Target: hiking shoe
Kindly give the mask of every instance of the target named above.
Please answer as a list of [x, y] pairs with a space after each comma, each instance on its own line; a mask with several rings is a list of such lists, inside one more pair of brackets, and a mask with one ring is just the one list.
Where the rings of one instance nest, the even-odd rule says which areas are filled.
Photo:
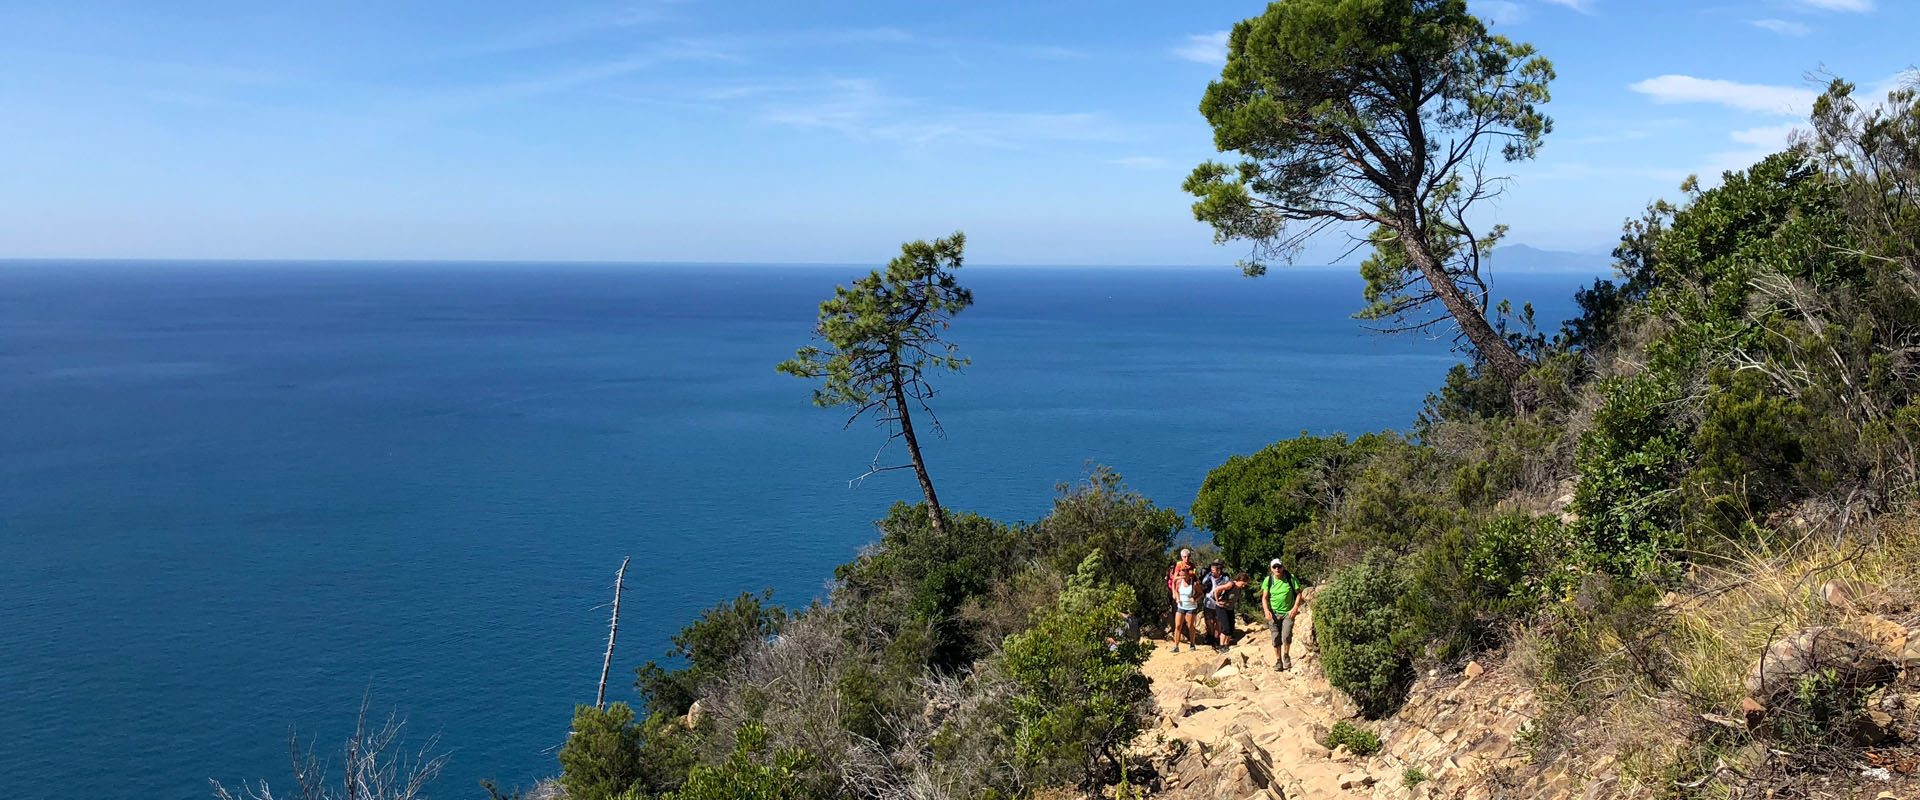
[[1277, 672], [1281, 672], [1285, 669], [1282, 663], [1277, 662], [1272, 666], [1273, 671]]
[[1181, 647], [1178, 643], [1172, 646], [1172, 653], [1177, 653], [1181, 652]]

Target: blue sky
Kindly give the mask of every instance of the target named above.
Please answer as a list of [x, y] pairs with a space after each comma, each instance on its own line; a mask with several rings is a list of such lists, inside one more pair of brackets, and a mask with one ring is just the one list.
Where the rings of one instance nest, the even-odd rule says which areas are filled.
[[[1242, 245], [1214, 246], [1178, 186], [1191, 165], [1212, 156], [1210, 131], [1194, 109], [1221, 56], [1223, 30], [1264, 7], [1254, 2], [518, 2], [99, 2], [0, 2], [0, 257], [679, 260], [868, 262], [887, 257], [900, 241], [966, 229], [973, 263], [1227, 264], [1244, 254]], [[1553, 136], [1489, 216], [1512, 226], [1511, 240], [1548, 248], [1604, 251], [1622, 220], [1693, 173], [1741, 166], [1782, 143], [1814, 92], [1808, 76], [1823, 69], [1877, 88], [1920, 59], [1920, 4], [1887, 0], [1754, 0], [1728, 3], [1609, 0], [1481, 0], [1471, 6], [1509, 36], [1534, 43], [1556, 63]]]

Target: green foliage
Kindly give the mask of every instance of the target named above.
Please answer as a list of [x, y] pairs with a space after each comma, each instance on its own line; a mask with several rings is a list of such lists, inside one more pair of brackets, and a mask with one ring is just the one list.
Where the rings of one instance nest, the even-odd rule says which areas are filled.
[[[820, 407], [850, 407], [855, 409], [847, 424], [869, 414], [889, 430], [889, 440], [903, 439], [927, 504], [925, 508], [934, 529], [944, 525], [943, 512], [924, 461], [912, 419], [914, 405], [931, 417], [929, 401], [936, 394], [928, 373], [960, 370], [969, 363], [944, 336], [954, 316], [973, 304], [972, 292], [958, 284], [954, 274], [962, 265], [965, 237], [958, 231], [945, 239], [908, 242], [883, 271], [875, 270], [846, 287], [836, 287], [834, 296], [821, 304], [815, 335], [823, 344], [800, 347], [794, 358], [777, 364], [777, 371], [819, 382], [812, 401]], [[873, 471], [893, 469], [879, 465], [876, 457]]]
[[1126, 487], [1118, 473], [1104, 466], [1095, 466], [1083, 484], [1057, 486], [1059, 494], [1049, 515], [1026, 531], [1025, 546], [1044, 556], [1049, 567], [1060, 574], [1071, 574], [1088, 555], [1099, 551], [1108, 570], [1104, 578], [1133, 590], [1132, 607], [1144, 619], [1158, 619], [1172, 608], [1165, 584], [1165, 560], [1176, 534], [1186, 525], [1178, 511], [1160, 507]]
[[1449, 660], [1497, 644], [1507, 625], [1526, 618], [1545, 601], [1565, 590], [1573, 575], [1564, 560], [1569, 551], [1563, 526], [1555, 519], [1510, 513], [1495, 517], [1482, 524], [1457, 527], [1438, 538], [1411, 558], [1406, 593], [1399, 600], [1409, 622], [1400, 634], [1410, 647], [1431, 642], [1434, 657]]
[[1403, 770], [1402, 781], [1403, 788], [1412, 789], [1429, 780], [1429, 776], [1419, 766], [1409, 766]]
[[1350, 695], [1365, 714], [1377, 718], [1399, 706], [1411, 678], [1411, 663], [1403, 638], [1395, 635], [1402, 626], [1397, 604], [1406, 587], [1391, 559], [1378, 550], [1356, 564], [1338, 572], [1315, 599], [1314, 633], [1322, 656], [1322, 665], [1330, 683]]
[[812, 398], [821, 407], [851, 406], [866, 411], [876, 402], [888, 402], [897, 386], [921, 381], [929, 369], [959, 370], [969, 363], [943, 335], [953, 316], [973, 304], [972, 292], [959, 285], [953, 273], [962, 265], [965, 236], [958, 232], [941, 240], [908, 242], [884, 270], [876, 270], [845, 287], [836, 287], [834, 296], [821, 305], [816, 334], [825, 345], [800, 347], [794, 358], [777, 365], [780, 372], [821, 381]]
[[1381, 742], [1377, 735], [1369, 730], [1345, 720], [1334, 722], [1322, 744], [1330, 749], [1343, 746], [1349, 751], [1358, 756], [1369, 756], [1379, 751], [1381, 747]]
[[617, 800], [641, 783], [645, 775], [640, 749], [641, 731], [634, 723], [634, 713], [627, 704], [615, 702], [603, 710], [585, 704], [576, 708], [570, 736], [557, 754], [562, 768], [559, 781], [567, 796], [579, 800]]
[[812, 760], [803, 752], [788, 750], [775, 753], [767, 753], [767, 733], [762, 726], [747, 724], [738, 731], [736, 749], [719, 765], [699, 765], [691, 768], [684, 785], [677, 791], [664, 796], [665, 800], [824, 800], [834, 795], [811, 784], [807, 777]]
[[1475, 231], [1467, 222], [1471, 206], [1499, 192], [1498, 178], [1487, 174], [1483, 164], [1496, 146], [1508, 162], [1533, 158], [1552, 123], [1539, 108], [1548, 101], [1553, 68], [1530, 47], [1490, 33], [1461, 0], [1416, 3], [1292, 0], [1270, 4], [1262, 15], [1234, 25], [1221, 78], [1209, 85], [1199, 108], [1214, 130], [1216, 150], [1241, 154], [1236, 166], [1209, 161], [1196, 168], [1182, 187], [1195, 197], [1194, 215], [1214, 228], [1216, 241], [1248, 240], [1255, 252], [1241, 267], [1250, 275], [1262, 274], [1273, 257], [1291, 259], [1311, 236], [1334, 224], [1369, 226], [1374, 252], [1362, 267], [1367, 303], [1359, 318], [1394, 321], [1396, 330], [1422, 329], [1451, 316], [1482, 358], [1511, 380], [1524, 371], [1525, 361], [1488, 319], [1481, 259], [1505, 233], [1501, 226]]
[[[1409, 216], [1419, 209], [1395, 207], [1395, 179], [1419, 186], [1422, 205], [1441, 185], [1456, 184], [1461, 152], [1442, 152], [1436, 143], [1452, 137], [1458, 151], [1474, 153], [1498, 137], [1507, 160], [1531, 158], [1552, 124], [1537, 108], [1546, 101], [1553, 68], [1530, 48], [1489, 33], [1460, 0], [1428, 3], [1356, 3], [1339, 0], [1297, 0], [1271, 4], [1263, 15], [1236, 24], [1229, 37], [1228, 60], [1219, 79], [1209, 85], [1200, 108], [1214, 129], [1216, 149], [1247, 156], [1236, 169], [1209, 161], [1187, 179], [1197, 217], [1215, 226], [1218, 238], [1270, 242], [1283, 237], [1288, 220], [1351, 217], [1370, 220], [1384, 208]], [[1264, 266], [1256, 259], [1248, 268], [1256, 273]]]
[[767, 602], [772, 592], [768, 590], [757, 596], [744, 592], [733, 600], [714, 606], [673, 636], [670, 655], [685, 659], [687, 667], [669, 670], [650, 660], [636, 671], [636, 689], [646, 700], [651, 714], [683, 715], [712, 682], [726, 674], [729, 663], [749, 645], [773, 635], [787, 619], [787, 612]]
[[895, 628], [902, 624], [927, 625], [934, 635], [928, 650], [929, 665], [943, 671], [955, 670], [979, 657], [985, 650], [959, 612], [970, 600], [982, 596], [1010, 574], [1013, 566], [1008, 556], [1014, 545], [1015, 531], [991, 519], [970, 513], [949, 514], [941, 531], [933, 529], [924, 505], [896, 503], [879, 525], [883, 537], [874, 549], [836, 570], [848, 603], [886, 608], [875, 616], [879, 623]]
[[1366, 436], [1351, 442], [1343, 434], [1321, 437], [1305, 434], [1275, 443], [1249, 456], [1234, 456], [1208, 473], [1191, 508], [1194, 524], [1211, 533], [1230, 571], [1264, 574], [1267, 561], [1288, 552], [1288, 538], [1325, 511], [1339, 508], [1354, 463], [1375, 446], [1378, 437]]
[[1003, 652], [1005, 669], [1015, 689], [1010, 702], [1011, 758], [1033, 785], [1072, 780], [1085, 788], [1117, 780], [1120, 757], [1142, 728], [1150, 706], [1150, 686], [1139, 670], [1150, 649], [1136, 639], [1111, 641], [1115, 628], [1131, 607], [1132, 591], [1106, 581], [1101, 555], [1097, 550], [1082, 561], [1056, 604], [1037, 619], [1029, 630], [1007, 638]]

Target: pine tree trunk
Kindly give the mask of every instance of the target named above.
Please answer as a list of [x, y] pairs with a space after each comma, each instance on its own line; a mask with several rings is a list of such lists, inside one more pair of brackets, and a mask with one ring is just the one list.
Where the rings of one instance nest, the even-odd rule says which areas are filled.
[[1531, 412], [1535, 403], [1534, 393], [1524, 377], [1530, 365], [1489, 322], [1481, 311], [1447, 275], [1439, 259], [1430, 250], [1424, 238], [1408, 225], [1401, 229], [1399, 237], [1409, 261], [1416, 266], [1431, 286], [1447, 310], [1490, 369], [1508, 384], [1516, 413], [1525, 414]]
[[937, 534], [945, 535], [943, 512], [929, 475], [925, 467], [905, 396], [904, 381], [897, 366], [893, 369], [891, 391], [902, 435], [909, 451], [912, 467], [927, 501], [932, 530]]

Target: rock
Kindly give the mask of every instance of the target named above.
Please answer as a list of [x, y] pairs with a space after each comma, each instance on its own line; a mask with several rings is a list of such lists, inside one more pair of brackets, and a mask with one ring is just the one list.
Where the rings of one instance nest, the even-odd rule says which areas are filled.
[[704, 718], [704, 712], [701, 701], [695, 700], [690, 706], [684, 718], [685, 726], [691, 729], [697, 727]]
[[1334, 762], [1345, 763], [1350, 762], [1354, 759], [1354, 755], [1344, 744], [1336, 747], [1331, 752], [1330, 757]]
[[1320, 743], [1313, 741], [1307, 741], [1302, 743], [1302, 750], [1303, 754], [1310, 758], [1328, 758], [1333, 754], [1330, 750]]
[[1190, 680], [1199, 681], [1207, 679], [1215, 672], [1229, 663], [1229, 659], [1224, 656], [1215, 655], [1198, 660], [1188, 668], [1186, 675]]
[[1855, 606], [1859, 598], [1865, 594], [1865, 587], [1855, 581], [1840, 579], [1826, 581], [1819, 589], [1821, 600], [1830, 606], [1842, 609], [1850, 609]]
[[1857, 741], [1863, 745], [1872, 745], [1881, 744], [1898, 739], [1898, 734], [1893, 716], [1883, 711], [1875, 709], [1865, 713], [1856, 732]]
[[1759, 728], [1765, 720], [1767, 709], [1765, 705], [1750, 697], [1746, 697], [1741, 700], [1741, 714], [1748, 730], [1753, 730]]
[[1909, 630], [1900, 658], [1900, 665], [1911, 677], [1920, 673], [1920, 631]]
[[1889, 692], [1881, 697], [1878, 704], [1881, 709], [1887, 711], [1897, 711], [1903, 709], [1906, 705], [1904, 697], [1900, 694]]
[[1373, 776], [1364, 772], [1355, 771], [1341, 776], [1338, 780], [1338, 787], [1344, 790], [1351, 789], [1362, 789], [1371, 786], [1377, 782]]
[[1220, 667], [1208, 677], [1217, 681], [1237, 676], [1241, 673], [1238, 667], [1230, 663]]
[[1471, 680], [1477, 678], [1483, 674], [1485, 670], [1477, 661], [1470, 661], [1465, 668], [1464, 673], [1467, 679]]
[[1879, 654], [1873, 644], [1857, 634], [1845, 629], [1818, 626], [1808, 628], [1771, 644], [1746, 680], [1746, 689], [1749, 696], [1768, 706], [1779, 708], [1782, 701], [1790, 699], [1800, 677], [1831, 669], [1840, 688], [1859, 690], [1877, 687], [1891, 682], [1898, 672], [1894, 663]]

